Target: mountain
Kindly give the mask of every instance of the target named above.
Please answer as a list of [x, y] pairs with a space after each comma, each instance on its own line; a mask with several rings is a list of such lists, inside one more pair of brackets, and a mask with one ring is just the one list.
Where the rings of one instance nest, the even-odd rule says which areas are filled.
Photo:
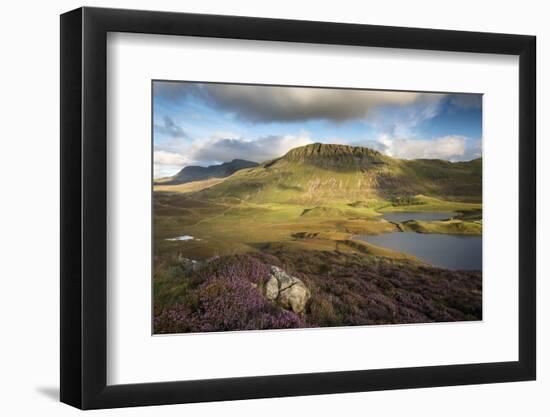
[[372, 198], [385, 199], [421, 194], [448, 199], [467, 199], [473, 201], [481, 201], [482, 183], [482, 163], [481, 158], [467, 162], [454, 162], [426, 159], [408, 160], [392, 158], [370, 148], [341, 145], [316, 143], [293, 149], [283, 156], [247, 170], [237, 172], [229, 177], [223, 182], [200, 192], [202, 196], [209, 198], [235, 197], [253, 202], [306, 204], [328, 202], [354, 202]]
[[195, 166], [189, 166], [185, 167], [173, 176], [156, 182], [156, 184], [169, 185], [174, 185], [186, 183], [194, 181], [204, 180], [214, 178], [224, 178], [229, 176], [242, 169], [257, 167], [259, 165], [255, 162], [239, 159], [235, 159], [230, 162], [225, 162], [219, 165], [212, 165], [207, 167]]

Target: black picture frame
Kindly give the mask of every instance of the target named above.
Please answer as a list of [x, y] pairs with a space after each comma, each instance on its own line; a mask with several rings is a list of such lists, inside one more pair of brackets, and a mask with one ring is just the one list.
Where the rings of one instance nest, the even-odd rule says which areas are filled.
[[[61, 401], [82, 409], [89, 409], [337, 393], [532, 380], [536, 378], [536, 63], [536, 38], [531, 36], [304, 21], [83, 7], [61, 15], [61, 362]], [[367, 370], [135, 384], [109, 386], [106, 382], [107, 368], [107, 284], [106, 264], [107, 224], [107, 182], [106, 41], [108, 32], [121, 32], [327, 44], [516, 55], [519, 59], [519, 325], [519, 361], [506, 362]]]

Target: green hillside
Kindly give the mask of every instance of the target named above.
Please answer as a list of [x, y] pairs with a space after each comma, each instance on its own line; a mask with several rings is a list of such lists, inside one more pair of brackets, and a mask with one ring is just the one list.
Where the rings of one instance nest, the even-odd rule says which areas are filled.
[[[482, 237], [482, 159], [455, 163], [439, 160], [406, 160], [391, 158], [369, 148], [337, 145], [312, 144], [289, 151], [286, 155], [255, 167], [241, 169], [229, 176], [174, 185], [155, 185], [153, 194], [154, 222], [154, 246], [153, 273], [155, 333], [170, 333], [235, 330], [284, 327], [281, 321], [268, 321], [266, 317], [285, 315], [294, 325], [304, 327], [481, 320], [481, 271], [453, 270], [430, 266], [426, 261], [400, 249], [376, 245], [363, 240], [359, 235], [414, 234], [462, 235], [460, 239]], [[272, 265], [300, 279], [311, 295], [298, 316], [263, 297]], [[389, 220], [389, 212], [446, 213], [440, 220]], [[264, 310], [250, 312], [249, 306], [263, 306]]]
[[465, 162], [452, 162], [440, 160], [403, 160], [389, 157], [369, 148], [317, 143], [293, 149], [280, 158], [264, 163], [257, 167], [238, 171], [223, 182], [197, 193], [200, 197], [209, 199], [232, 198], [257, 203], [276, 203], [318, 205], [324, 203], [354, 203], [371, 199], [387, 200], [420, 194], [450, 200], [480, 202], [482, 189], [482, 159]]
[[[342, 244], [356, 234], [377, 234], [407, 230], [422, 233], [443, 233], [480, 235], [482, 214], [481, 199], [481, 159], [455, 163], [439, 160], [404, 160], [389, 157], [369, 148], [338, 145], [313, 144], [291, 150], [284, 156], [264, 163], [259, 166], [240, 170], [228, 177], [211, 182], [193, 182], [180, 186], [156, 186], [154, 196], [156, 254], [183, 254], [192, 259], [202, 259], [214, 256], [265, 250], [265, 248], [282, 244], [287, 249], [342, 250]], [[453, 222], [410, 222], [400, 224], [383, 219], [384, 212], [453, 212]], [[169, 240], [182, 235], [194, 236], [193, 240], [182, 242]]]

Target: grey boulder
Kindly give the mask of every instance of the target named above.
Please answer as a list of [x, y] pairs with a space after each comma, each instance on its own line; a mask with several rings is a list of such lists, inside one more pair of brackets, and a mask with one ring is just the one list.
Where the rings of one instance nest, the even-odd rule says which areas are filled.
[[281, 269], [275, 266], [271, 266], [270, 272], [270, 276], [265, 286], [265, 297], [272, 302], [287, 310], [291, 310], [297, 314], [303, 314], [307, 302], [311, 295], [310, 291], [304, 283], [298, 278], [291, 276]]

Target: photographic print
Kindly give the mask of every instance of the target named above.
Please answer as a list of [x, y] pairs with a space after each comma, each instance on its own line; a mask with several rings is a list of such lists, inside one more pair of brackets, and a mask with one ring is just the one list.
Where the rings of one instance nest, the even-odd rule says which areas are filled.
[[154, 80], [152, 84], [153, 198], [153, 334], [164, 334], [472, 321], [482, 320], [482, 94], [476, 94], [260, 85]]

